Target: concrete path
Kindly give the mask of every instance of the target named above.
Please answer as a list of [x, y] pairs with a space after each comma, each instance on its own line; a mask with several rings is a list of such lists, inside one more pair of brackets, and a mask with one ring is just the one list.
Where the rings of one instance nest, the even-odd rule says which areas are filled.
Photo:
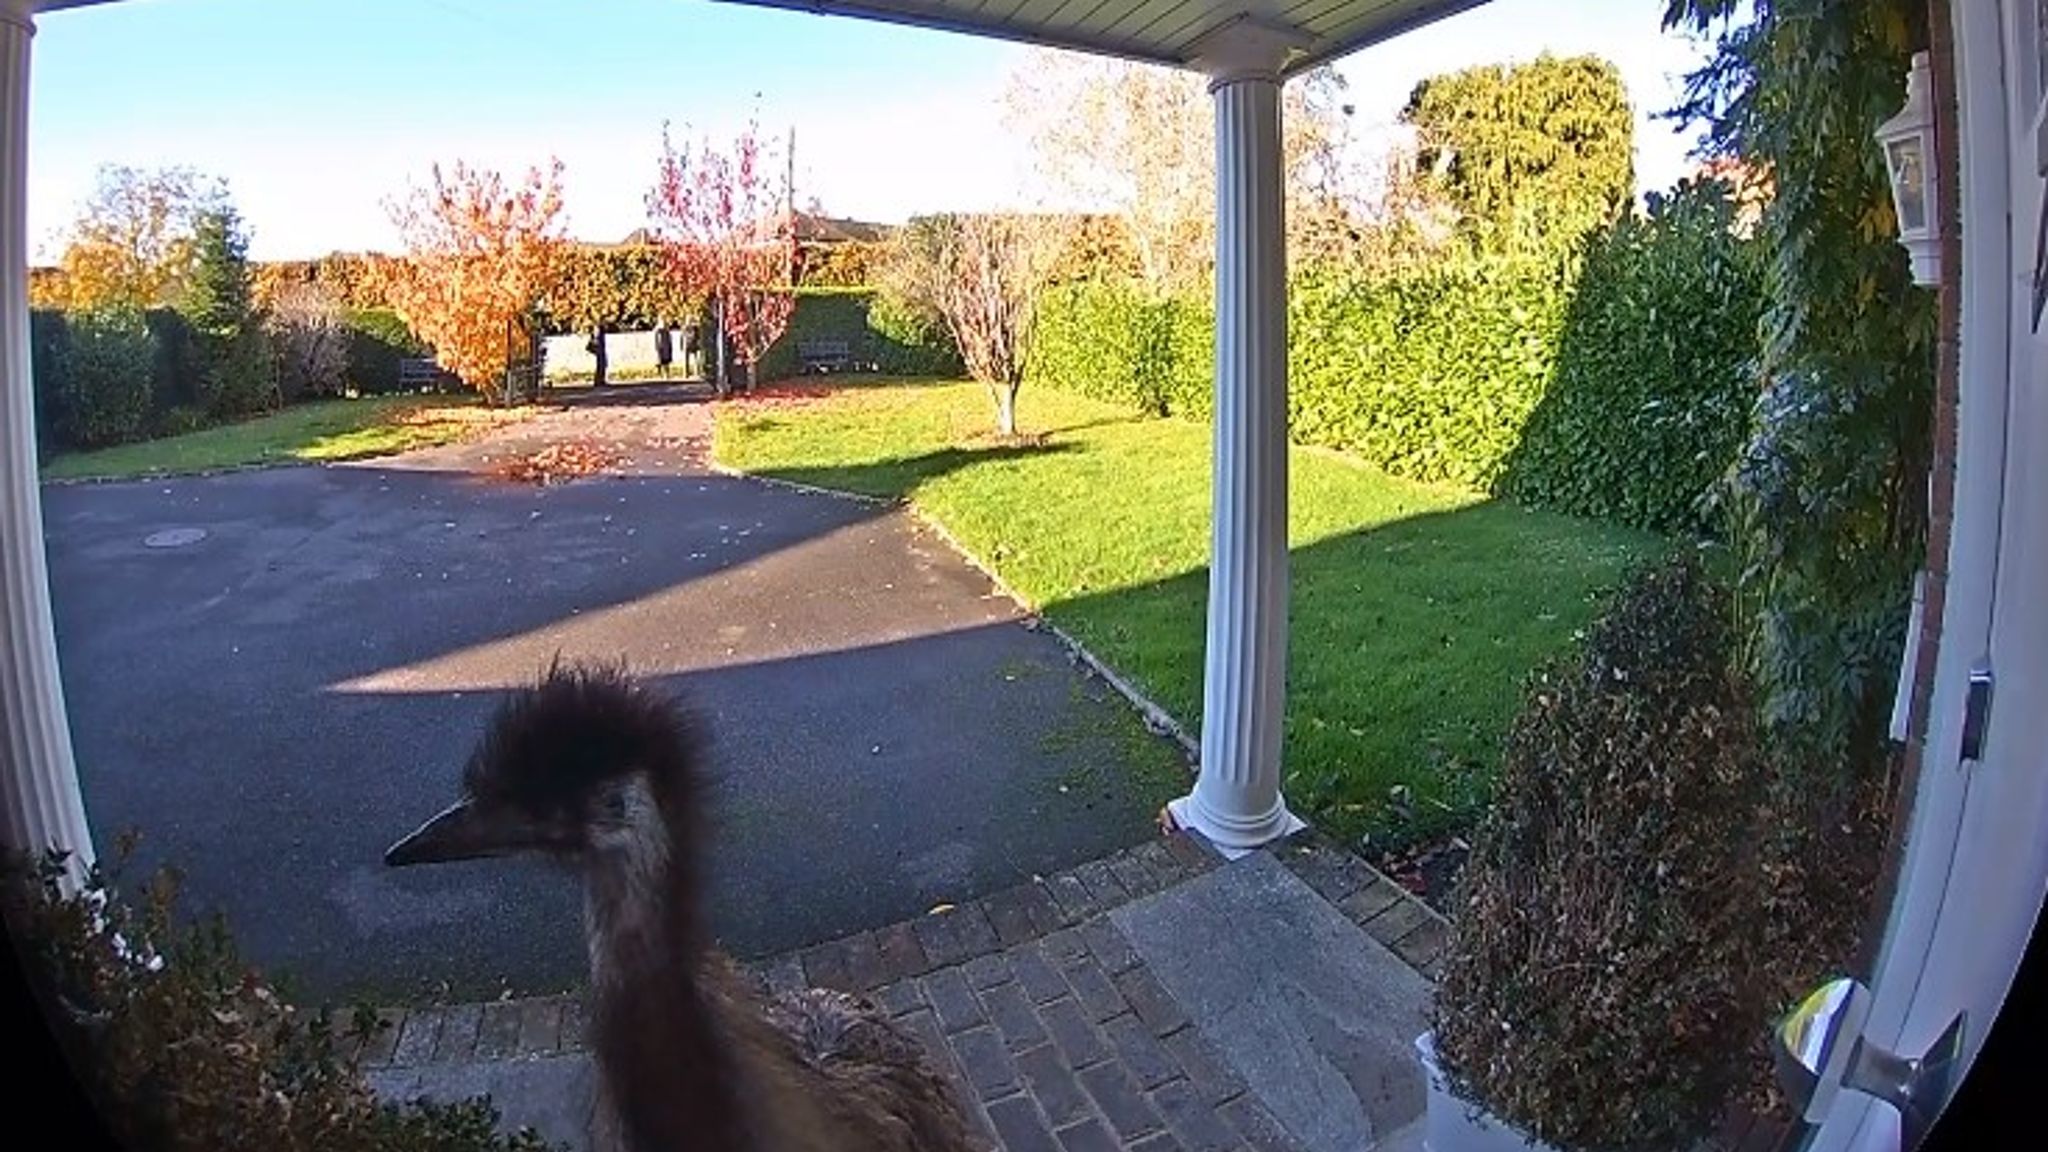
[[[1082, 672], [975, 569], [904, 513], [714, 474], [701, 466], [708, 410], [669, 394], [619, 389], [474, 444], [364, 465], [282, 469], [205, 478], [47, 487], [46, 514], [60, 653], [89, 813], [107, 845], [126, 827], [144, 832], [144, 863], [166, 858], [186, 871], [186, 907], [225, 910], [247, 955], [290, 978], [302, 999], [486, 998], [567, 990], [584, 972], [578, 904], [565, 877], [506, 861], [390, 871], [381, 850], [454, 795], [459, 767], [503, 688], [527, 681], [554, 653], [622, 656], [709, 715], [718, 747], [715, 929], [739, 957], [772, 955], [973, 898], [1144, 840], [1159, 804], [1188, 784], [1181, 750], [1147, 733], [1120, 697]], [[493, 464], [546, 443], [596, 437], [624, 452], [615, 474], [546, 488], [489, 478]], [[201, 537], [172, 547], [151, 546], [167, 529]]]
[[[865, 932], [763, 963], [756, 970], [766, 987], [827, 986], [862, 994], [921, 1037], [992, 1144], [1009, 1152], [1172, 1152], [1359, 1152], [1418, 1148], [1424, 1086], [1411, 1043], [1427, 1026], [1429, 979], [1445, 941], [1445, 923], [1420, 902], [1354, 857], [1308, 831], [1227, 865], [1188, 836], [1158, 840], [1000, 892], [956, 910]], [[373, 1086], [389, 1099], [493, 1097], [508, 1128], [530, 1125], [549, 1139], [583, 1149], [594, 1072], [582, 1055], [580, 1001], [562, 998], [393, 1013], [363, 1056]]]

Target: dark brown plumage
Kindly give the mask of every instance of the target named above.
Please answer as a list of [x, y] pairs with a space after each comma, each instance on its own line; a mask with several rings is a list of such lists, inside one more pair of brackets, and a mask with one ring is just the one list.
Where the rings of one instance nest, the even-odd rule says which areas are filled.
[[526, 852], [548, 856], [569, 868], [583, 880], [592, 987], [590, 1044], [600, 1077], [591, 1141], [596, 1152], [825, 1152], [962, 1152], [983, 1147], [915, 1039], [896, 1028], [864, 1001], [824, 989], [769, 997], [710, 943], [702, 912], [703, 744], [693, 717], [615, 667], [557, 665], [505, 703], [478, 745], [464, 773], [464, 797], [387, 851], [387, 863], [402, 865]]

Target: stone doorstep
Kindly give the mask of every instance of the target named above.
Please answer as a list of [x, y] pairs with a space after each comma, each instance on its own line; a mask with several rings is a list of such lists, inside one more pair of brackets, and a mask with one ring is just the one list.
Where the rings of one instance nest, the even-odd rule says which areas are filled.
[[[907, 996], [902, 983], [943, 968], [961, 968], [978, 991], [986, 986], [996, 958], [1022, 944], [1044, 940], [1062, 961], [1069, 946], [1119, 975], [1129, 966], [1123, 959], [1090, 952], [1084, 925], [1123, 905], [1199, 876], [1224, 862], [1197, 837], [1186, 833], [1168, 836], [945, 910], [746, 964], [742, 968], [771, 991], [816, 985], [867, 996]], [[557, 995], [465, 1004], [394, 1007], [379, 1011], [380, 1026], [359, 1052], [363, 1067], [374, 1069], [531, 1058], [583, 1051], [583, 1002], [578, 995]], [[1450, 928], [1444, 917], [1335, 841], [1310, 828], [1264, 849], [1353, 922], [1433, 981]], [[1146, 1013], [1158, 1017], [1168, 1009], [1148, 998]], [[1089, 992], [1105, 1007], [1098, 985], [1088, 981]], [[1097, 948], [1114, 947], [1097, 935]]]

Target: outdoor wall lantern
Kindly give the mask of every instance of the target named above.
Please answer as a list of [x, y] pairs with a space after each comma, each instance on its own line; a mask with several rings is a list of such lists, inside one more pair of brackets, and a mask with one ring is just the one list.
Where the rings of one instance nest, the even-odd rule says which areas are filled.
[[1904, 107], [1874, 132], [1885, 158], [1899, 229], [1899, 241], [1909, 254], [1914, 281], [1922, 286], [1938, 284], [1940, 269], [1940, 221], [1934, 165], [1935, 141], [1930, 95], [1930, 63], [1926, 51], [1913, 55]]

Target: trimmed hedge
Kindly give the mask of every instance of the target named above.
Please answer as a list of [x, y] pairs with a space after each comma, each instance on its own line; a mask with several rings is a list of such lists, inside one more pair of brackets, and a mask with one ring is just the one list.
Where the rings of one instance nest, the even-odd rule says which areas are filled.
[[763, 356], [758, 377], [764, 382], [795, 376], [800, 370], [798, 344], [811, 340], [845, 340], [855, 361], [872, 364], [879, 373], [909, 376], [956, 375], [964, 370], [947, 334], [925, 326], [915, 317], [869, 288], [838, 289], [799, 289], [787, 331]]
[[151, 371], [156, 346], [141, 312], [124, 308], [74, 314], [69, 318], [67, 363], [59, 382], [56, 433], [63, 442], [84, 447], [95, 447], [133, 439], [146, 428], [151, 406]]
[[1743, 441], [1756, 391], [1754, 364], [1765, 289], [1761, 247], [1732, 233], [1733, 207], [1717, 185], [1687, 185], [1674, 196], [1653, 201], [1648, 219], [1628, 217], [1592, 239], [1566, 320], [1554, 381], [1528, 423], [1503, 479], [1502, 490], [1522, 501], [1662, 532], [1706, 533], [1711, 523], [1701, 498], [1728, 469]]
[[[1683, 186], [1644, 218], [1627, 218], [1590, 238], [1579, 259], [1473, 255], [1389, 273], [1319, 271], [1296, 277], [1289, 299], [1289, 432], [1296, 442], [1336, 447], [1394, 475], [1511, 495], [1522, 501], [1662, 532], [1703, 532], [1708, 526], [1699, 497], [1732, 462], [1746, 426], [1763, 290], [1760, 257], [1753, 242], [1737, 237], [1722, 186]], [[1027, 382], [1130, 406], [1153, 415], [1206, 419], [1213, 409], [1213, 307], [1208, 299], [1153, 297], [1134, 284], [1094, 280], [1053, 287], [1041, 300], [1037, 335], [1027, 367]]]
[[416, 336], [395, 312], [382, 309], [346, 310], [342, 322], [348, 333], [348, 384], [360, 395], [378, 395], [400, 391], [400, 363], [403, 359], [424, 357], [432, 354], [427, 345]]
[[[1497, 476], [1528, 414], [1543, 396], [1564, 311], [1566, 277], [1552, 264], [1465, 261], [1380, 279], [1311, 276], [1297, 280], [1290, 297], [1290, 427], [1296, 440], [1347, 450], [1390, 473], [1417, 479], [1486, 487]], [[1052, 289], [1043, 301], [1027, 379], [1053, 388], [1132, 405], [1153, 414], [1207, 419], [1213, 407], [1214, 312], [1205, 300], [1148, 297], [1135, 286], [1085, 282]]]

